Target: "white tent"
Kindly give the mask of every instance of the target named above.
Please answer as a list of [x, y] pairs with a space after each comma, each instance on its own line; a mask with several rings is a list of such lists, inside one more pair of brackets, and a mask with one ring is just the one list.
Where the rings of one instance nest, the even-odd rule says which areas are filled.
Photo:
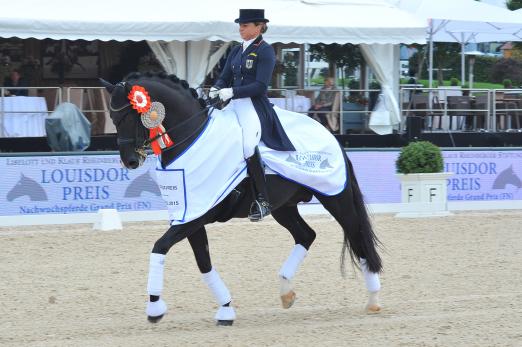
[[347, 43], [360, 44], [366, 55], [373, 55], [369, 66], [375, 71], [381, 70], [382, 74], [377, 74], [384, 91], [387, 107], [390, 112], [387, 119], [378, 120], [373, 116], [371, 122], [377, 132], [389, 133], [400, 121], [397, 104], [398, 80], [393, 78], [396, 64], [398, 70], [397, 43], [425, 43], [425, 26], [423, 22], [382, 0], [353, 0], [339, 1], [303, 0], [270, 0], [245, 2], [236, 0], [220, 1], [201, 0], [184, 2], [155, 0], [142, 1], [132, 0], [92, 0], [80, 3], [67, 0], [24, 0], [11, 2], [0, 14], [0, 37], [102, 40], [147, 40], [166, 70], [188, 80], [190, 85], [197, 86], [223, 53], [224, 48], [209, 56], [211, 45], [209, 41], [221, 41], [228, 42], [239, 39], [237, 25], [232, 21], [237, 17], [239, 8], [263, 8], [270, 21], [266, 37], [268, 42], [297, 43]]
[[419, 18], [424, 19], [428, 25], [427, 35], [430, 46], [429, 51], [429, 86], [432, 87], [433, 53], [433, 42], [456, 42], [461, 44], [462, 53], [461, 58], [462, 67], [461, 80], [463, 85], [465, 80], [464, 57], [464, 45], [471, 42], [522, 41], [522, 21], [521, 16], [508, 9], [471, 0], [391, 0], [391, 2], [400, 8], [413, 14]]

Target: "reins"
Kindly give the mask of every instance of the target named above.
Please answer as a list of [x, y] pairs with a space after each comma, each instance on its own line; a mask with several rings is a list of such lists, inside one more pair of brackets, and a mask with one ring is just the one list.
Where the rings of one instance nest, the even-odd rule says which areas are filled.
[[[208, 105], [182, 122], [168, 129], [164, 132], [160, 133], [155, 136], [144, 141], [143, 146], [148, 148], [152, 142], [155, 141], [164, 135], [172, 131], [182, 127], [197, 117], [210, 109], [209, 118], [216, 106], [221, 102], [219, 98], [217, 98], [211, 101], [210, 101]], [[184, 139], [176, 143], [172, 146], [164, 150], [172, 149], [185, 142], [195, 134], [202, 129], [207, 122], [205, 121], [200, 124], [193, 132]]]

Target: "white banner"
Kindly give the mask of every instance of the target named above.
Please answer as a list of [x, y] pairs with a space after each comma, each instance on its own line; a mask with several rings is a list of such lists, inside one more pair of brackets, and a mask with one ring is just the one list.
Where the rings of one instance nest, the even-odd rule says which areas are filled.
[[2, 176], [0, 183], [0, 199], [2, 203], [1, 215], [25, 215], [58, 213], [62, 214], [77, 213], [92, 213], [101, 208], [112, 208], [122, 212], [131, 211], [164, 210], [166, 207], [156, 183], [155, 170], [155, 157], [150, 156], [141, 168], [134, 170], [125, 169], [120, 164], [119, 155], [76, 155], [70, 156], [4, 157], [0, 157], [0, 165]]

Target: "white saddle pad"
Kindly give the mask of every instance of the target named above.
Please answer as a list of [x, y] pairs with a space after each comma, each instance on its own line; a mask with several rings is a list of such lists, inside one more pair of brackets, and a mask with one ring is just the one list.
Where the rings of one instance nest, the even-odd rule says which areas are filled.
[[[203, 132], [186, 150], [164, 169], [158, 159], [156, 170], [158, 184], [168, 208], [171, 225], [187, 223], [201, 216], [219, 203], [247, 176], [245, 161], [243, 157], [242, 132], [234, 112], [230, 110], [226, 111], [214, 110]], [[287, 134], [297, 151], [286, 152], [276, 151], [267, 147], [261, 142], [259, 148], [266, 166], [274, 173], [308, 187], [314, 191], [327, 195], [336, 195], [344, 189], [347, 181], [346, 169], [341, 148], [334, 136], [318, 123], [307, 116], [274, 107]]]
[[295, 152], [276, 151], [260, 144], [260, 151], [266, 166], [276, 173], [286, 178], [299, 183], [311, 189], [324, 195], [336, 195], [344, 189], [347, 179], [347, 174], [341, 147], [333, 135], [325, 128], [316, 121], [305, 115], [286, 110], [273, 106], [285, 131], [295, 148]]

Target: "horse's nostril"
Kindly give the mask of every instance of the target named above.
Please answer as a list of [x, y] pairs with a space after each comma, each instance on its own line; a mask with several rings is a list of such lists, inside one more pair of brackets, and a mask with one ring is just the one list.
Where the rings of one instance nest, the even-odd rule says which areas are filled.
[[128, 163], [128, 167], [132, 169], [136, 169], [139, 165], [139, 161], [135, 160], [130, 160]]

